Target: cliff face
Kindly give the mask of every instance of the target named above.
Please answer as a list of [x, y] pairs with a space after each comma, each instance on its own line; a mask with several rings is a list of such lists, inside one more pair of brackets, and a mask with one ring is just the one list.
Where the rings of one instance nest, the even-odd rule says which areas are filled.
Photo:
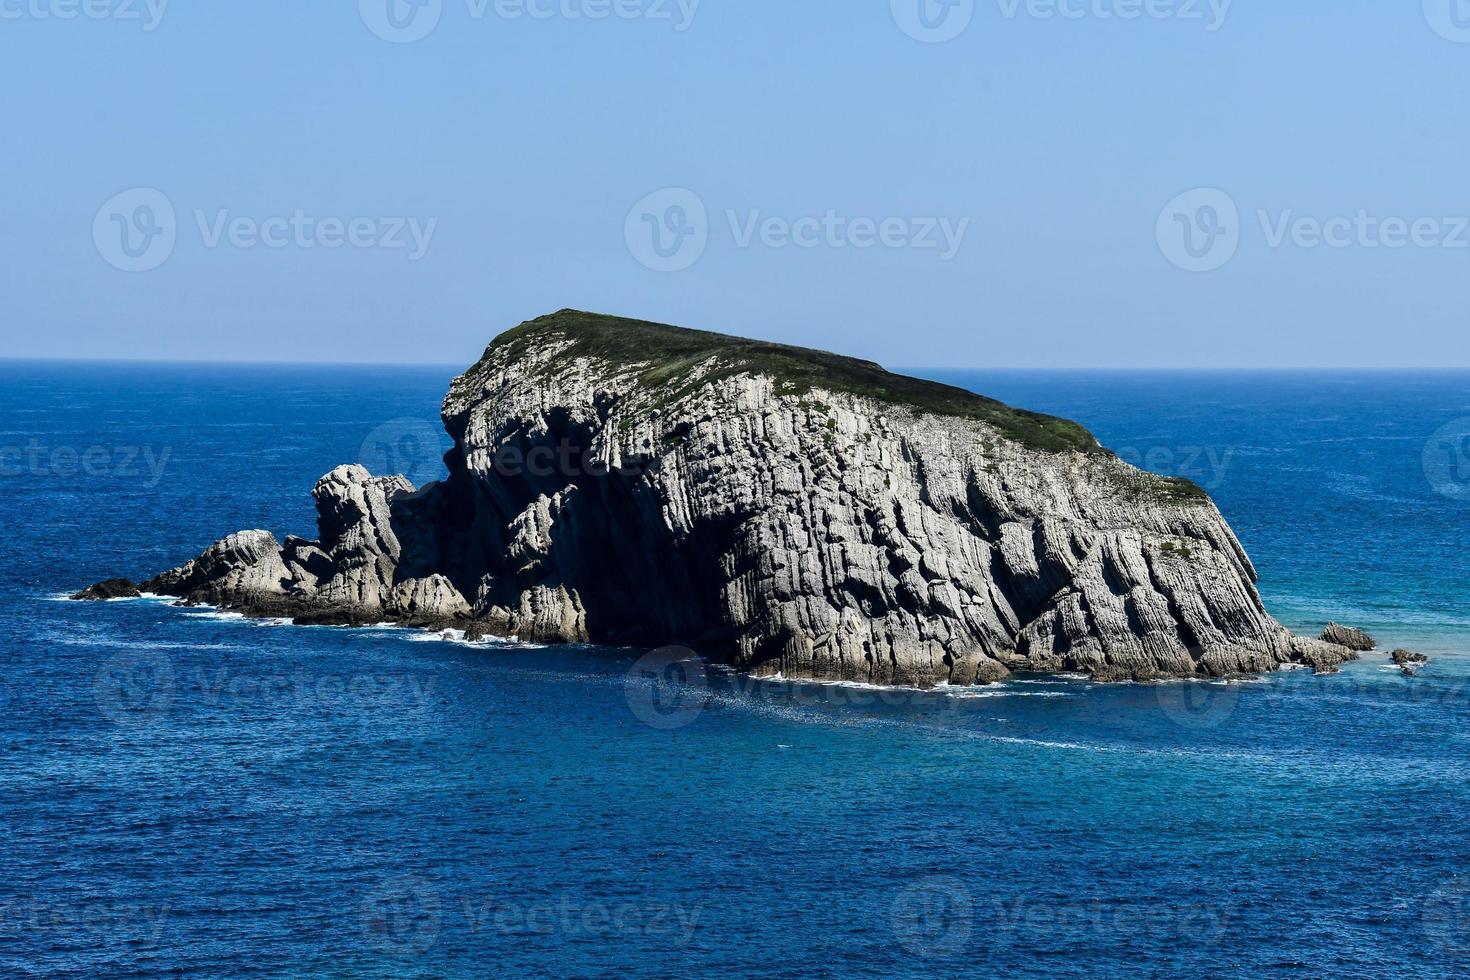
[[277, 540], [264, 531], [239, 532], [143, 587], [152, 591], [311, 622], [459, 622], [477, 631], [535, 639], [645, 645], [682, 643], [716, 660], [756, 673], [919, 685], [992, 681], [1015, 670], [1082, 671], [1104, 679], [1259, 672], [1293, 661], [1325, 668], [1353, 656], [1346, 648], [1293, 636], [1264, 611], [1249, 560], [1215, 506], [1193, 484], [1151, 476], [1117, 460], [1074, 423], [1014, 410], [953, 388], [894, 376], [867, 361], [565, 310], [497, 337], [480, 362], [453, 383], [442, 412], [453, 441], [447, 480], [416, 493], [402, 478], [374, 478], [359, 466], [338, 467], [316, 485], [321, 541]]

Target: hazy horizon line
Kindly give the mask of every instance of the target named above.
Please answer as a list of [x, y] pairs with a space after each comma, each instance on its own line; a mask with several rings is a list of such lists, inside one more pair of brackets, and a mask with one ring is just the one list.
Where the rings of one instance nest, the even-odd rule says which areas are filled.
[[[1441, 373], [1470, 372], [1470, 365], [1416, 365], [1394, 366], [1341, 365], [1169, 365], [1147, 366], [1103, 365], [1058, 365], [1050, 366], [1009, 364], [1005, 365], [881, 365], [891, 373], [974, 371], [1020, 372], [1155, 372], [1318, 373], [1351, 372], [1383, 374], [1392, 373]], [[0, 356], [0, 364], [51, 364], [153, 366], [248, 367], [386, 368], [402, 369], [439, 368], [462, 372], [474, 365], [474, 361], [460, 365], [453, 362], [421, 361], [365, 361], [124, 357], [5, 356]]]

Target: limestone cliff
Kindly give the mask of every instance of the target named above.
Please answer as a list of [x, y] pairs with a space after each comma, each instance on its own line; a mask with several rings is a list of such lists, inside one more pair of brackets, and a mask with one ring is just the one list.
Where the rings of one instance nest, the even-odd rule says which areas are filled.
[[1255, 586], [1255, 569], [1213, 503], [1193, 484], [1146, 474], [1120, 461], [1074, 423], [1014, 409], [954, 388], [890, 374], [875, 364], [819, 352], [565, 310], [498, 336], [478, 363], [454, 381], [442, 411], [453, 442], [446, 481], [416, 491], [400, 477], [374, 477], [355, 465], [332, 470], [315, 488], [321, 540], [278, 542], [264, 530], [232, 534], [189, 563], [143, 585], [152, 591], [310, 622], [459, 623], [477, 631], [535, 639], [639, 645], [685, 644], [712, 659], [755, 673], [923, 685], [993, 681], [1017, 670], [1082, 671], [1103, 679], [1258, 673], [1292, 661], [1327, 668], [1354, 655], [1336, 644], [1294, 637], [1266, 612]]

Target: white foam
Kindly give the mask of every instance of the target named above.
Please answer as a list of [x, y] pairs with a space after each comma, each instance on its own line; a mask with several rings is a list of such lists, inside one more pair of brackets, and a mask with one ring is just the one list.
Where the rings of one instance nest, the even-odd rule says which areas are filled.
[[232, 611], [225, 611], [211, 608], [203, 611], [192, 611], [184, 613], [185, 618], [218, 621], [242, 621], [247, 618], [241, 613]]
[[407, 637], [412, 642], [449, 642], [467, 644], [465, 630], [446, 629], [434, 631], [422, 630]]
[[62, 645], [88, 647], [99, 647], [117, 649], [164, 650], [220, 650], [247, 651], [252, 648], [238, 645], [221, 643], [203, 644], [180, 642], [148, 641], [134, 641], [122, 640], [105, 637], [90, 637], [86, 638], [64, 637], [50, 641]]
[[1040, 692], [1026, 691], [1013, 691], [1000, 689], [998, 690], [982, 690], [959, 692], [946, 692], [948, 697], [960, 700], [995, 698], [1021, 698], [1025, 697], [1044, 698], [1069, 698], [1077, 696], [1071, 692], [1049, 691]]

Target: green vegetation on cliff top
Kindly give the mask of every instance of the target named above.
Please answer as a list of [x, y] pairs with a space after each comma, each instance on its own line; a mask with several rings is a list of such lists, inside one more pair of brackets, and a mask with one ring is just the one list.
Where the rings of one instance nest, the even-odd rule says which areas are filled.
[[[1039, 450], [1103, 452], [1093, 436], [1076, 422], [1014, 408], [956, 387], [891, 373], [876, 363], [822, 351], [574, 310], [564, 310], [527, 322], [498, 336], [486, 351], [486, 358], [503, 352], [515, 359], [537, 340], [560, 334], [569, 356], [639, 366], [638, 380], [647, 386], [668, 388], [664, 402], [674, 401], [711, 380], [749, 373], [771, 376], [782, 382], [782, 394], [803, 395], [815, 387], [906, 406], [921, 412], [974, 419], [992, 426], [1011, 440]], [[714, 357], [718, 366], [704, 377], [691, 380], [692, 369]]]

